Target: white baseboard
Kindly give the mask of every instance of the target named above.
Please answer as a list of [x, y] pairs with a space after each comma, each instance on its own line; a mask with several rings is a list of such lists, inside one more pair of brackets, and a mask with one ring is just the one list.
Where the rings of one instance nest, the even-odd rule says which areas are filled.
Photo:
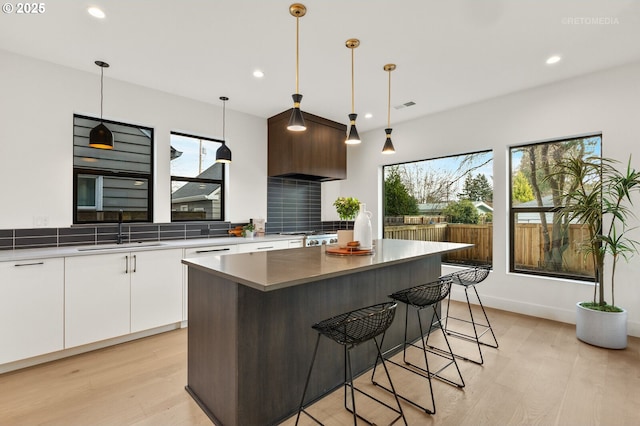
[[[543, 318], [575, 325], [575, 306], [573, 305], [562, 309], [536, 304], [528, 303], [517, 300], [507, 299], [481, 295], [483, 306], [520, 314]], [[627, 325], [628, 329], [627, 331], [629, 336], [640, 337], [640, 323], [633, 321], [629, 321]], [[466, 303], [463, 292], [452, 292], [452, 300]], [[473, 297], [469, 299], [474, 303]]]

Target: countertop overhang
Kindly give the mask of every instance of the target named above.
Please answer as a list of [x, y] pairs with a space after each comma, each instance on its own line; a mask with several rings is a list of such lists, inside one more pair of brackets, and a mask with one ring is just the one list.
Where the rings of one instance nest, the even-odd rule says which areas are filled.
[[334, 256], [325, 252], [325, 246], [224, 255], [201, 258], [185, 258], [182, 262], [190, 267], [236, 282], [261, 291], [273, 291], [297, 285], [414, 260], [421, 258], [472, 247], [472, 244], [385, 239], [374, 240], [374, 252], [370, 255]]

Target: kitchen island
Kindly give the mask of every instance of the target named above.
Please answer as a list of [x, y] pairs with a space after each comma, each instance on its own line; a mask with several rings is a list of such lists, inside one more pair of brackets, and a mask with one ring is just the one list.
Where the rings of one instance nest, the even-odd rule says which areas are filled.
[[[334, 256], [325, 252], [325, 246], [209, 257], [182, 260], [188, 267], [188, 375], [186, 389], [215, 423], [221, 425], [263, 425], [276, 424], [297, 411], [317, 334], [311, 328], [312, 324], [338, 314], [388, 300], [387, 296], [395, 291], [436, 280], [441, 272], [441, 254], [470, 247], [464, 244], [383, 239], [375, 241], [373, 254], [358, 256]], [[343, 382], [343, 348], [334, 343], [322, 340], [308, 392], [308, 401], [320, 397]], [[375, 347], [369, 341], [352, 351], [353, 372], [365, 371], [375, 361]], [[393, 347], [402, 342], [404, 335], [404, 306], [397, 306], [397, 318], [387, 332], [383, 349]], [[416, 321], [409, 324], [411, 338], [420, 336]]]

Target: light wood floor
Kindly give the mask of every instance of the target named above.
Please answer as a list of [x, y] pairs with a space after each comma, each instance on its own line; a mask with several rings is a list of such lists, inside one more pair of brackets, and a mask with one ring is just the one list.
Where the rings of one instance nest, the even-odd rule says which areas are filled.
[[[500, 349], [484, 349], [485, 366], [459, 361], [466, 386], [462, 391], [439, 382], [434, 383], [437, 415], [429, 416], [407, 404], [403, 404], [409, 425], [640, 425], [640, 338], [630, 338], [628, 349], [620, 351], [604, 350], [576, 341], [574, 326], [490, 309], [489, 314], [500, 344]], [[0, 425], [205, 425], [211, 423], [184, 390], [186, 379], [186, 330], [182, 329], [19, 371], [0, 375]], [[326, 425], [352, 424], [351, 415], [342, 408], [342, 391], [338, 390], [309, 408]], [[420, 378], [392, 369], [391, 374], [397, 388], [411, 392], [424, 403], [425, 395], [419, 394], [426, 384]], [[358, 403], [358, 412], [383, 418], [385, 414], [367, 402]], [[465, 341], [450, 339], [455, 351], [464, 352], [471, 349]], [[283, 425], [294, 425], [294, 419], [288, 419]], [[303, 418], [301, 424], [312, 424]]]

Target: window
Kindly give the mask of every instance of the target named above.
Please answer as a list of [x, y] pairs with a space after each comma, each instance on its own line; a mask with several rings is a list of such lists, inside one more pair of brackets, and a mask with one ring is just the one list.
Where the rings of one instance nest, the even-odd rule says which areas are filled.
[[89, 147], [89, 134], [92, 128], [99, 124], [100, 120], [74, 114], [74, 223], [94, 223], [117, 222], [120, 209], [126, 222], [152, 222], [152, 174], [153, 130], [149, 128], [103, 120], [114, 136], [114, 147], [111, 151]]
[[592, 135], [583, 137], [514, 147], [510, 149], [511, 186], [510, 203], [510, 271], [515, 272], [588, 280], [594, 280], [593, 266], [579, 249], [581, 241], [588, 237], [580, 223], [565, 223], [557, 209], [564, 207], [561, 195], [572, 182], [559, 175], [555, 167], [561, 159], [571, 157], [601, 156], [601, 135]]
[[215, 163], [215, 153], [221, 145], [221, 141], [172, 132], [170, 141], [171, 149], [170, 163], [171, 185], [171, 221], [198, 220], [224, 220], [224, 163]]
[[443, 262], [452, 264], [475, 265], [492, 263], [493, 211], [493, 156], [491, 150], [453, 156], [385, 166], [383, 169], [385, 202], [384, 211], [384, 237], [388, 238], [466, 243], [473, 243], [475, 247], [443, 255]]
[[103, 206], [102, 197], [103, 181], [102, 176], [88, 175], [78, 175], [77, 182], [77, 206], [78, 210], [102, 210]]

